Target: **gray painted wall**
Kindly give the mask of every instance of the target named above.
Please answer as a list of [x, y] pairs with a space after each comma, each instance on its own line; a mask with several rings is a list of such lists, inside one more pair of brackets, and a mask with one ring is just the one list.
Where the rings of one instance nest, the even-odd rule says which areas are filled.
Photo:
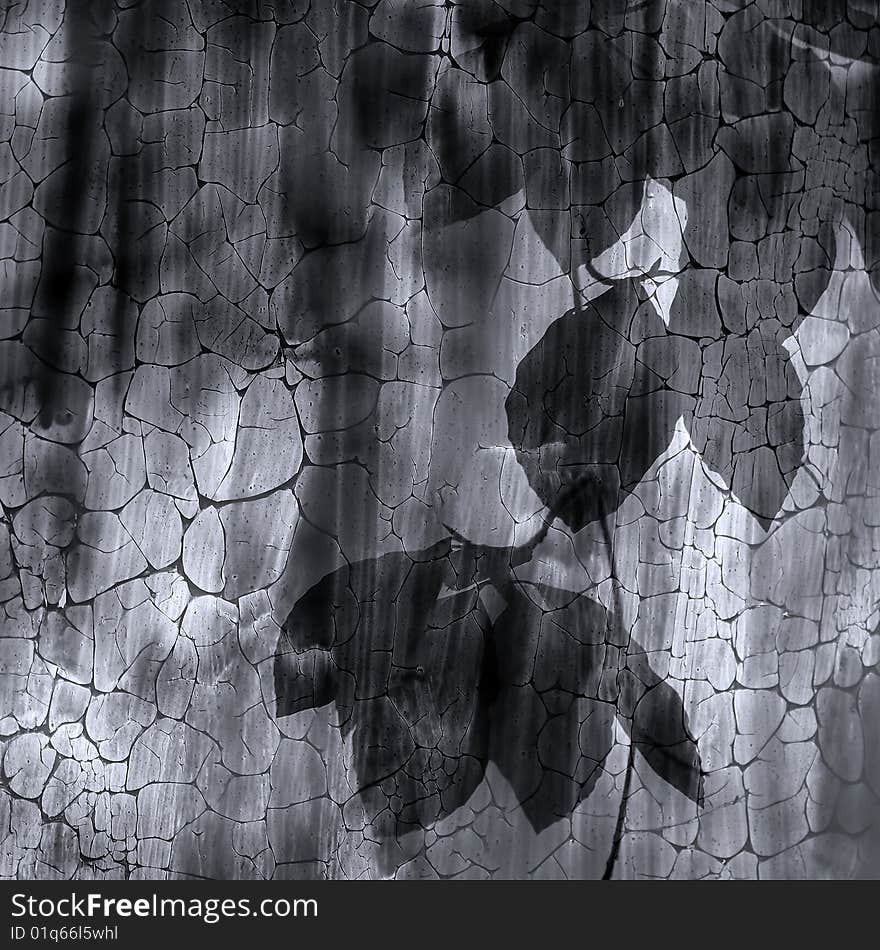
[[21, 878], [602, 877], [854, 877], [880, 872], [880, 428], [876, 89], [880, 33], [876, 2], [524, 0], [103, 0], [66, 10], [60, 0], [17, 0], [0, 14], [0, 875]]

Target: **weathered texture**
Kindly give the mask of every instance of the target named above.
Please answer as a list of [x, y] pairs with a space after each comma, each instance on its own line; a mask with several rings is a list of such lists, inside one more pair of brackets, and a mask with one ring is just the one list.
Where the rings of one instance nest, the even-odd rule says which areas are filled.
[[466, 877], [839, 878], [880, 875], [880, 206], [876, 167], [880, 14], [875, 0], [204, 0], [131, 2], [24, 0], [0, 16], [0, 874], [7, 878]]

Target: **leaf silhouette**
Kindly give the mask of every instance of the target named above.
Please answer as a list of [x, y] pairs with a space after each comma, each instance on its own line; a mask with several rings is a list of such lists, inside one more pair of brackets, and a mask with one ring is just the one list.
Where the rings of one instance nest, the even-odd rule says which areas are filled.
[[648, 668], [648, 685], [642, 682], [637, 685], [633, 678], [629, 679], [621, 703], [631, 705], [632, 717], [621, 719], [634, 745], [657, 774], [697, 804], [702, 806], [703, 794], [703, 774], [697, 745], [687, 729], [687, 717], [678, 693], [666, 682], [660, 679]]
[[509, 437], [531, 486], [546, 505], [575, 532], [616, 510], [670, 443], [677, 420], [682, 418], [706, 464], [722, 477], [735, 495], [766, 528], [780, 509], [804, 455], [804, 417], [800, 401], [802, 387], [783, 342], [791, 330], [777, 319], [754, 320], [744, 332], [720, 332], [718, 341], [701, 346], [685, 335], [691, 310], [706, 308], [705, 289], [689, 279], [683, 280], [671, 316], [668, 330], [635, 279], [614, 282], [606, 293], [557, 319], [517, 367], [515, 384], [506, 402]]
[[592, 791], [613, 746], [614, 704], [599, 699], [599, 684], [606, 652], [604, 609], [595, 601], [569, 593], [568, 602], [553, 610], [543, 604], [546, 594], [559, 596], [568, 593], [511, 584], [505, 592], [509, 603], [493, 624], [493, 638], [498, 667], [498, 692], [491, 709], [489, 756], [511, 785], [529, 821], [538, 832], [565, 817]]
[[583, 310], [571, 310], [554, 322], [518, 366], [515, 383], [506, 403], [509, 437], [534, 492], [575, 531], [615, 510], [670, 442], [677, 418], [693, 409], [698, 377], [688, 362], [700, 353], [694, 342], [670, 335], [650, 302], [646, 300], [636, 280], [617, 281], [607, 292], [586, 304]]
[[[515, 580], [510, 572], [511, 551], [444, 542], [422, 552], [389, 554], [347, 566], [322, 579], [299, 600], [287, 620], [274, 664], [278, 716], [333, 702], [353, 749], [349, 769], [352, 785], [370, 820], [390, 814], [397, 824], [425, 826], [460, 807], [477, 787], [491, 759], [509, 782], [536, 832], [566, 816], [592, 791], [613, 744], [613, 717], [623, 714], [618, 701], [619, 649], [610, 642], [605, 608], [582, 594]], [[636, 703], [634, 687], [625, 696], [636, 711], [631, 734], [653, 769], [695, 800], [699, 793], [700, 761], [676, 693], [653, 674], [639, 676], [651, 687]], [[503, 604], [492, 622], [483, 604], [481, 593], [490, 588]]]
[[348, 770], [371, 818], [389, 808], [400, 821], [425, 825], [463, 804], [479, 783], [485, 767], [488, 726], [483, 659], [487, 621], [475, 587], [460, 591], [454, 554], [448, 540], [420, 553], [393, 553], [347, 566], [322, 579], [296, 604], [286, 623], [274, 666], [278, 716], [335, 701], [344, 736], [352, 735], [353, 757]]
[[800, 399], [802, 386], [781, 341], [789, 332], [774, 321], [764, 321], [745, 335], [730, 334], [704, 349], [701, 392], [696, 411], [688, 426], [695, 445], [709, 468], [721, 476], [734, 494], [766, 528], [773, 520], [786, 498], [791, 483], [804, 457], [804, 415]]

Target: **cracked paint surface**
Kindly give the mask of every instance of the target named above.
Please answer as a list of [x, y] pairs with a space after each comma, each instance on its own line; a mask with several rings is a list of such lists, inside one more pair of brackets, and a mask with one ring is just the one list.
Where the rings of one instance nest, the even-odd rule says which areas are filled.
[[13, 0], [0, 10], [0, 868], [3, 878], [843, 878], [880, 876], [880, 389], [880, 211], [875, 156], [880, 13], [874, 0], [569, 0], [96, 0]]

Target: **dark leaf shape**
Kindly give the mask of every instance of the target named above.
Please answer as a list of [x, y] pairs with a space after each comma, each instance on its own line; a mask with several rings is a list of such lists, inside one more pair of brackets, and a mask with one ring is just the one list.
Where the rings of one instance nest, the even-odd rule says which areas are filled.
[[[767, 344], [758, 332], [745, 339], [729, 337], [716, 347], [724, 347], [720, 378], [704, 377], [704, 389], [697, 414], [689, 427], [695, 444], [709, 468], [721, 475], [736, 496], [766, 528], [774, 519], [788, 493], [789, 487], [804, 457], [804, 417], [800, 399], [801, 385], [786, 353]], [[705, 355], [711, 359], [714, 346], [710, 347]], [[744, 379], [751, 383], [746, 389]]]
[[[614, 703], [599, 698], [599, 687], [606, 655], [604, 609], [595, 601], [566, 592], [512, 585], [505, 592], [509, 604], [493, 623], [493, 639], [498, 667], [498, 694], [490, 710], [491, 724], [489, 756], [513, 788], [527, 818], [538, 833], [569, 814], [593, 789], [613, 744]], [[551, 603], [565, 597], [561, 605], [554, 610]]]
[[[633, 704], [632, 719], [621, 718], [635, 746], [656, 773], [698, 805], [703, 805], [703, 776], [697, 744], [688, 731], [686, 714], [678, 693], [666, 682], [651, 674], [652, 682]], [[629, 696], [622, 696], [622, 703], [632, 699], [632, 692], [640, 692], [644, 685], [635, 686], [634, 678], [628, 678]]]
[[[802, 386], [785, 343], [827, 286], [829, 253], [817, 244], [809, 282], [753, 281], [738, 283], [707, 270], [693, 269], [684, 272], [670, 315], [670, 333], [700, 336], [700, 390], [694, 415], [685, 419], [691, 438], [708, 468], [720, 475], [738, 498], [766, 528], [774, 520], [805, 457]], [[748, 217], [750, 204], [764, 200], [751, 189], [741, 189], [739, 197], [741, 214]], [[801, 258], [805, 256], [806, 237], [801, 242]]]
[[534, 492], [575, 531], [615, 510], [669, 443], [678, 417], [693, 408], [697, 376], [690, 373], [685, 355], [697, 348], [688, 340], [667, 334], [661, 319], [633, 279], [615, 283], [606, 293], [555, 321], [518, 366], [514, 386], [506, 402], [509, 437]]
[[[801, 385], [783, 342], [791, 330], [778, 319], [758, 319], [760, 300], [747, 310], [748, 292], [732, 295], [743, 302], [743, 332], [723, 332], [716, 314], [706, 312], [706, 289], [699, 281], [683, 279], [670, 321], [675, 333], [666, 328], [635, 280], [620, 281], [580, 310], [572, 310], [554, 322], [518, 366], [515, 383], [506, 403], [509, 437], [530, 484], [547, 507], [575, 531], [614, 512], [668, 446], [680, 416], [708, 467], [722, 477], [733, 493], [766, 528], [778, 514], [805, 454]], [[693, 326], [716, 326], [721, 339], [701, 346], [685, 335], [692, 308], [696, 315]], [[730, 304], [724, 315], [727, 325], [734, 324]]]
[[[400, 826], [424, 826], [462, 806], [481, 780], [488, 760], [494, 761], [515, 792], [531, 825], [539, 832], [567, 815], [592, 791], [613, 746], [613, 718], [619, 714], [618, 666], [622, 657], [602, 606], [586, 596], [542, 585], [520, 584], [509, 575], [510, 552], [444, 543], [414, 554], [391, 554], [345, 567], [323, 579], [301, 598], [288, 619], [274, 665], [279, 717], [333, 701], [338, 709], [344, 734], [354, 738], [349, 780], [377, 834], [400, 833]], [[624, 697], [634, 710], [632, 736], [655, 771], [693, 798], [698, 795], [700, 766], [695, 744], [687, 734], [683, 710], [675, 692], [649, 671], [629, 680], [651, 686], [638, 703], [634, 685]], [[491, 623], [479, 598], [480, 588], [490, 584], [506, 604]]]
[[400, 822], [425, 825], [463, 804], [480, 782], [485, 766], [488, 735], [487, 698], [490, 694], [483, 676], [487, 621], [475, 587], [459, 590], [458, 557], [447, 540], [423, 552], [389, 554], [341, 568], [314, 585], [297, 604], [285, 624], [274, 667], [279, 717], [334, 701], [338, 710], [344, 735], [354, 734], [350, 778], [371, 819], [389, 808]]
[[703, 804], [703, 771], [697, 743], [689, 731], [688, 718], [679, 694], [669, 683], [654, 672], [644, 648], [619, 622], [619, 612], [616, 608], [609, 618], [609, 641], [622, 645], [626, 661], [615, 680], [618, 688], [618, 709], [622, 724], [630, 736], [634, 748], [639, 751], [653, 771], [699, 806]]

